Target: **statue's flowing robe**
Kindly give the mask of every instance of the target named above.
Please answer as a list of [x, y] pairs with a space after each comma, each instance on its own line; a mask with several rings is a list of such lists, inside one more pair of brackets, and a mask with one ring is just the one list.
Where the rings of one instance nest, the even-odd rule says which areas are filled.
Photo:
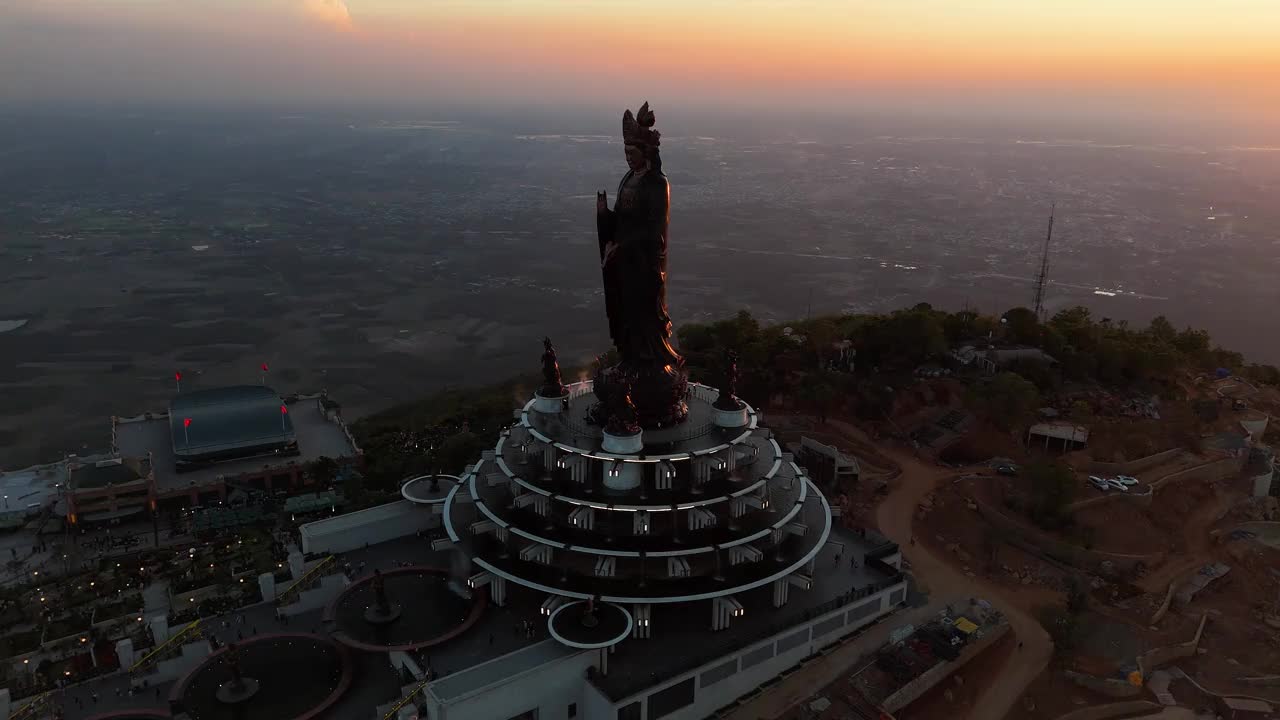
[[617, 247], [602, 269], [610, 335], [623, 363], [634, 368], [680, 368], [684, 361], [671, 344], [672, 326], [666, 303], [667, 246], [670, 198], [668, 180], [659, 170], [651, 170], [641, 176], [629, 171], [620, 182], [614, 208], [598, 214], [598, 232], [602, 263], [609, 243], [615, 243]]

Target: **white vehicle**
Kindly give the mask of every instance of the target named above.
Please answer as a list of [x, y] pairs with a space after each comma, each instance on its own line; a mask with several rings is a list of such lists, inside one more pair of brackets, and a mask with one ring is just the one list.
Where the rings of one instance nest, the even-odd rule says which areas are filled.
[[1123, 492], [1128, 492], [1130, 487], [1118, 479], [1108, 479], [1106, 482], [1114, 489]]
[[1127, 486], [1134, 486], [1139, 483], [1138, 479], [1134, 477], [1125, 475], [1119, 475], [1114, 479], [1120, 482]]
[[1106, 480], [1100, 477], [1091, 475], [1088, 479], [1090, 483], [1098, 489], [1104, 492], [1112, 488], [1112, 485]]

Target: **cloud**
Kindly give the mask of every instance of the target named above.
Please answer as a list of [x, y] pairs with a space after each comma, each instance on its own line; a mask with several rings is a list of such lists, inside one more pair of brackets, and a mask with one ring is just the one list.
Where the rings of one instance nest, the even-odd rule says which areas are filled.
[[345, 31], [354, 31], [354, 25], [345, 0], [303, 0], [306, 14], [332, 27]]

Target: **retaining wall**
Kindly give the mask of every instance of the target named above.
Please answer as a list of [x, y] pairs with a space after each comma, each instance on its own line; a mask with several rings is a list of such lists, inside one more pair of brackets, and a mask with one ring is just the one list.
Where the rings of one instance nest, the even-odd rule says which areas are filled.
[[1109, 697], [1121, 698], [1138, 696], [1144, 692], [1144, 687], [1134, 685], [1126, 680], [1110, 678], [1100, 678], [1086, 674], [1067, 670], [1064, 675], [1079, 686]]
[[1162, 709], [1161, 705], [1148, 701], [1126, 701], [1078, 709], [1060, 716], [1055, 720], [1106, 720], [1119, 717], [1131, 717], [1138, 715], [1151, 713]]
[[1216, 481], [1232, 477], [1239, 474], [1246, 465], [1248, 458], [1247, 452], [1239, 455], [1209, 462], [1173, 473], [1157, 480], [1150, 485], [1153, 490], [1158, 490], [1175, 483], [1187, 480]]
[[1156, 625], [1164, 616], [1170, 607], [1176, 588], [1180, 586], [1184, 580], [1186, 574], [1184, 573], [1173, 579], [1170, 583], [1165, 596], [1162, 602], [1149, 621], [1149, 625]]
[[1074, 502], [1066, 507], [1066, 512], [1073, 513], [1085, 508], [1108, 503], [1128, 503], [1143, 507], [1151, 507], [1154, 497], [1154, 491], [1151, 487], [1147, 487], [1144, 492], [1120, 492], [1110, 491], [1091, 498]]
[[1137, 659], [1138, 667], [1145, 679], [1153, 670], [1174, 660], [1190, 657], [1195, 655], [1209, 615], [1205, 614], [1202, 618], [1197, 630], [1192, 639], [1187, 642], [1153, 649], [1141, 655]]
[[1131, 573], [1140, 562], [1152, 568], [1164, 559], [1164, 553], [1138, 555], [1089, 550], [1052, 536], [1012, 518], [982, 500], [974, 498], [979, 512], [987, 522], [1008, 534], [1011, 539], [1051, 558], [1078, 568], [1096, 572], [1104, 561], [1109, 561], [1119, 570]]
[[893, 713], [902, 709], [975, 658], [1008, 633], [1009, 625], [1005, 623], [993, 628], [980, 639], [963, 650], [960, 656], [953, 661], [942, 662], [926, 671], [886, 698], [881, 704], [884, 710]]
[[1125, 475], [1136, 475], [1157, 466], [1174, 459], [1184, 452], [1180, 447], [1168, 450], [1133, 460], [1120, 463], [1101, 462], [1092, 460], [1084, 464], [1087, 471], [1094, 474]]

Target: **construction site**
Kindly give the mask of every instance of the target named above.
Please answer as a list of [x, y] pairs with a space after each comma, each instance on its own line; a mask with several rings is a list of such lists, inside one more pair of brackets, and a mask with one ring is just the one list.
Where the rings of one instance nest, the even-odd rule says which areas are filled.
[[[838, 500], [848, 523], [868, 523], [904, 545], [904, 566], [914, 570], [920, 589], [936, 595], [951, 590], [971, 591], [1035, 630], [981, 645], [982, 659], [962, 671], [951, 663], [943, 663], [936, 637], [892, 637], [875, 655], [838, 674], [795, 706], [786, 718], [898, 717], [911, 718], [1265, 717], [1280, 705], [1280, 508], [1270, 452], [1280, 433], [1268, 422], [1280, 410], [1280, 398], [1272, 387], [1257, 387], [1239, 378], [1187, 377], [1185, 397], [1175, 400], [1127, 398], [1096, 392], [1084, 448], [1046, 450], [966, 414], [955, 382], [947, 378], [922, 379], [914, 390], [916, 401], [900, 403], [894, 419], [910, 450], [895, 449], [859, 427], [837, 420], [775, 415], [770, 419], [783, 433], [815, 437], [858, 458], [858, 485], [845, 488]], [[1026, 467], [1039, 461], [1066, 467], [1074, 479], [1061, 524], [1042, 527], [1030, 513], [1033, 491]], [[1008, 715], [991, 715], [992, 696], [1008, 683], [1013, 664], [1043, 665], [1026, 677], [1025, 686], [1009, 688]], [[929, 676], [940, 665], [951, 665], [909, 704], [893, 696], [910, 678]], [[1130, 477], [1124, 490], [1100, 490], [1091, 479]], [[1061, 397], [1062, 416], [1079, 415], [1080, 395]], [[945, 634], [956, 635], [955, 614], [940, 619]], [[1037, 632], [1044, 637], [1042, 662], [1030, 647]]]

